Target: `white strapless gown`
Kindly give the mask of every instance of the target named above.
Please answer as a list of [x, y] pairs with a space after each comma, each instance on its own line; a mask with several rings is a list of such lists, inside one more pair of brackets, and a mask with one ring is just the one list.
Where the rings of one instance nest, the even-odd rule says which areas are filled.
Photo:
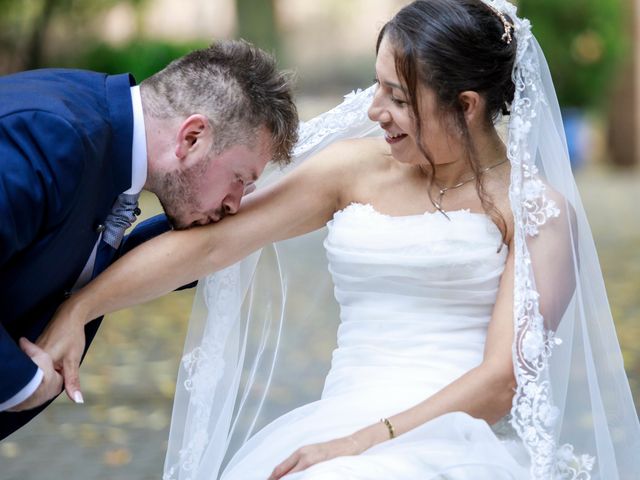
[[[486, 215], [460, 211], [450, 213], [451, 222], [438, 213], [395, 217], [380, 214], [369, 205], [351, 204], [329, 222], [325, 245], [341, 313], [338, 342], [321, 399], [283, 415], [260, 431], [239, 450], [227, 466], [221, 478], [225, 480], [265, 480], [275, 466], [301, 446], [338, 438], [402, 411], [429, 397], [481, 362], [488, 325], [507, 254], [506, 247], [497, 252], [501, 239], [500, 232]], [[384, 442], [357, 456], [339, 457], [283, 478], [287, 480], [378, 479], [502, 480], [527, 478], [527, 468], [519, 463], [524, 456], [518, 441], [512, 435], [496, 433], [487, 423], [459, 411], [439, 417], [393, 440]]]

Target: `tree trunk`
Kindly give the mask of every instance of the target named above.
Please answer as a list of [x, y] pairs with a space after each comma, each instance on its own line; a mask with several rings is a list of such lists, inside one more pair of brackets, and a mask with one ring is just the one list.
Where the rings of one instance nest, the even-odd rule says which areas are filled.
[[24, 66], [26, 70], [38, 68], [42, 66], [42, 58], [45, 35], [54, 10], [56, 6], [57, 0], [44, 0], [41, 12], [34, 22], [29, 40], [25, 49], [25, 53]]
[[640, 0], [627, 0], [630, 15], [626, 16], [629, 20], [628, 25], [622, 25], [622, 30], [629, 33], [632, 37], [629, 60], [626, 66], [622, 69], [610, 103], [608, 130], [608, 141], [610, 153], [610, 159], [613, 164], [623, 167], [629, 167], [640, 164], [640, 50], [637, 45], [640, 34]]

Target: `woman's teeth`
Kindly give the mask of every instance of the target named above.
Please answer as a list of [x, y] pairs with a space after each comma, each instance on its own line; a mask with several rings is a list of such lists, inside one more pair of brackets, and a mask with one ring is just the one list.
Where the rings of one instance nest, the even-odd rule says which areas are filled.
[[385, 140], [389, 143], [396, 143], [400, 141], [406, 137], [407, 135], [402, 133], [394, 134], [388, 133], [388, 131], [385, 135]]

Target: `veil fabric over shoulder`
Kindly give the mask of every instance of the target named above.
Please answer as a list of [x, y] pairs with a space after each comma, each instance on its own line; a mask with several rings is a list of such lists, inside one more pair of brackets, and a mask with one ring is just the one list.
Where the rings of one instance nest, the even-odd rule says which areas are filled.
[[[506, 144], [511, 167], [510, 203], [514, 218], [515, 267], [513, 364], [517, 383], [511, 414], [500, 423], [516, 433], [529, 455], [531, 479], [632, 479], [640, 472], [640, 427], [628, 384], [590, 228], [571, 171], [559, 107], [546, 61], [527, 20], [517, 18], [516, 7], [505, 0], [482, 0], [514, 20], [518, 51], [513, 73], [516, 90], [508, 125]], [[329, 314], [331, 292], [321, 243], [322, 232], [315, 233], [269, 246], [226, 269], [203, 279], [198, 287], [178, 379], [163, 479], [200, 480], [217, 478], [232, 454], [263, 424], [286, 410], [289, 388], [305, 389], [315, 367], [318, 378], [323, 376], [322, 366], [310, 360], [321, 340], [307, 337], [314, 329], [335, 327], [337, 313]], [[294, 161], [287, 169], [264, 174], [261, 184], [273, 182], [331, 143], [341, 140], [383, 134], [379, 127], [366, 117], [375, 87], [348, 95], [339, 106], [301, 125]], [[292, 365], [301, 365], [306, 377], [290, 373]], [[306, 334], [290, 334], [297, 324], [309, 329]], [[308, 398], [318, 394], [309, 386]]]

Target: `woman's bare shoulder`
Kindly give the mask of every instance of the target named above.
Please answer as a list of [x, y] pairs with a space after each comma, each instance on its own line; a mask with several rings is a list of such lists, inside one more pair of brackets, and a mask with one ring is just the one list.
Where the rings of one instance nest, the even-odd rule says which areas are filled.
[[383, 138], [369, 137], [343, 140], [330, 145], [308, 161], [307, 175], [313, 178], [314, 185], [320, 189], [334, 192], [337, 208], [341, 208], [345, 202], [350, 202], [354, 196], [354, 192], [358, 191], [371, 184], [374, 178], [389, 168], [389, 164], [392, 159], [388, 146]]
[[386, 155], [390, 155], [390, 151], [387, 144], [382, 137], [367, 137], [363, 138], [348, 139], [339, 141], [329, 146], [326, 150], [332, 152], [333, 155], [343, 160], [343, 162], [350, 162], [374, 161]]
[[308, 160], [309, 167], [317, 173], [322, 172], [321, 175], [331, 177], [333, 181], [338, 181], [342, 178], [352, 181], [354, 176], [360, 178], [371, 172], [376, 171], [387, 166], [390, 159], [390, 151], [384, 139], [375, 137], [362, 138], [342, 140], [331, 144]]

